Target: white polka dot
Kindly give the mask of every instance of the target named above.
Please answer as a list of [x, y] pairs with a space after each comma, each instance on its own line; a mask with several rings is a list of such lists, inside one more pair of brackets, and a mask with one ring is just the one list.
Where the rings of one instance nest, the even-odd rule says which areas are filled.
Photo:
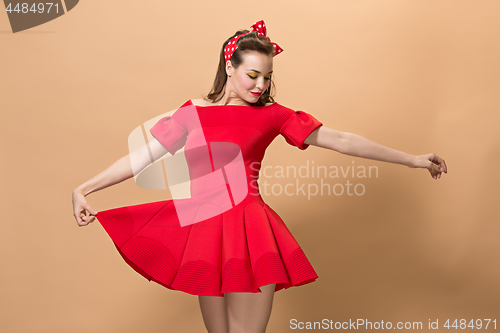
[[232, 52], [234, 49], [235, 48], [232, 48]]
[[261, 26], [259, 23], [258, 27], [260, 28]]

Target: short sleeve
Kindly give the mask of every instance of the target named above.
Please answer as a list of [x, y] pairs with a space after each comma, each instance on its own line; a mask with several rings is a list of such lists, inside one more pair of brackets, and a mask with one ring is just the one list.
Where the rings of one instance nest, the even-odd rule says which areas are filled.
[[305, 139], [315, 130], [324, 124], [311, 115], [303, 111], [294, 111], [291, 115], [283, 124], [280, 129], [280, 133], [290, 145], [295, 146], [302, 150], [308, 149], [309, 144], [304, 144]]
[[183, 126], [182, 115], [181, 117], [178, 109], [173, 115], [164, 117], [159, 120], [150, 130], [150, 132], [167, 150], [172, 156], [180, 149], [184, 146], [187, 139], [188, 133], [187, 129]]

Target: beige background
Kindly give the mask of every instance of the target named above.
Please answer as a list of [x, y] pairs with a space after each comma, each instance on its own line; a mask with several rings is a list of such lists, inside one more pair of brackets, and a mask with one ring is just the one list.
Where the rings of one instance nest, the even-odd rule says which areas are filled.
[[[0, 88], [2, 172], [1, 293], [0, 323], [3, 332], [204, 332], [197, 296], [169, 290], [142, 277], [125, 264], [98, 220], [86, 227], [78, 227], [72, 215], [71, 191], [128, 152], [128, 133], [145, 121], [176, 108], [191, 98], [201, 98], [212, 86], [222, 42], [238, 30], [264, 18], [270, 35], [285, 51], [274, 59], [276, 101], [283, 105], [310, 113], [332, 129], [356, 133], [376, 142], [413, 154], [435, 153], [445, 159], [450, 172], [437, 181], [425, 170], [349, 156], [312, 146], [305, 151], [289, 146], [280, 135], [268, 149], [263, 163], [272, 166], [313, 164], [331, 166], [378, 166], [379, 178], [329, 179], [329, 183], [362, 183], [366, 190], [363, 196], [264, 196], [264, 200], [279, 213], [300, 244], [320, 277], [315, 283], [276, 292], [268, 332], [291, 332], [288, 321], [350, 320], [367, 319], [373, 322], [423, 321], [439, 319], [441, 327], [446, 319], [499, 319], [500, 293], [498, 198], [500, 147], [498, 134], [500, 77], [500, 1], [401, 1], [293, 1], [240, 2], [218, 1], [154, 1], [144, 2], [87, 0], [59, 19], [20, 33], [12, 34], [6, 14], [0, 12]], [[99, 211], [116, 207], [168, 199], [167, 191], [142, 189], [130, 180], [86, 197], [93, 208]]]

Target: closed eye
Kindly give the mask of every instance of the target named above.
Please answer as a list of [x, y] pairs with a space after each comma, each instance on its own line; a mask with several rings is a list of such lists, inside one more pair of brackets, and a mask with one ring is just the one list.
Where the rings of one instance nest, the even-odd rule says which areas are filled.
[[[248, 74], [249, 77], [253, 79], [255, 79], [258, 77], [256, 76], [255, 76]], [[267, 76], [269, 77], [265, 77], [264, 76], [265, 80], [270, 80], [271, 78], [271, 76]]]

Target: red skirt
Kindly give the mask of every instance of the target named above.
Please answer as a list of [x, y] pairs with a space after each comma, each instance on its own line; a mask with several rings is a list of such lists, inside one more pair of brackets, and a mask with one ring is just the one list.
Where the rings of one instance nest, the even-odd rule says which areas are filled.
[[278, 214], [259, 198], [254, 200], [242, 202], [232, 209], [197, 223], [181, 227], [175, 209], [173, 200], [168, 200], [116, 208], [98, 212], [96, 217], [108, 234], [122, 257], [132, 268], [148, 280], [153, 281], [169, 289], [196, 295], [224, 297], [224, 293], [237, 292], [260, 293], [260, 286], [276, 283], [275, 291], [310, 283], [316, 280], [318, 276], [301, 248]]

